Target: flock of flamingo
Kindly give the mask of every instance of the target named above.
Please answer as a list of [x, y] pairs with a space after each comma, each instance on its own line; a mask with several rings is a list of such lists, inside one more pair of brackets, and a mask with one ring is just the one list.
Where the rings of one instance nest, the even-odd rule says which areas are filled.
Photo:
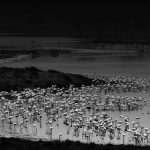
[[8, 92], [4, 91], [0, 91], [0, 133], [1, 137], [5, 136], [12, 137], [17, 137], [33, 139], [57, 140], [79, 140], [83, 142], [93, 142], [103, 144], [103, 143], [126, 144], [133, 144], [138, 145], [149, 144], [150, 132], [148, 124], [144, 123], [143, 119], [149, 120], [148, 119], [149, 112], [144, 109], [149, 108], [150, 100], [148, 99], [150, 90], [150, 80], [142, 78], [130, 76], [117, 76], [113, 75], [111, 76], [96, 74], [86, 74], [86, 76], [93, 78], [93, 84], [89, 86], [76, 87], [72, 84], [68, 89], [64, 88], [58, 88], [55, 84], [52, 87], [31, 89], [27, 88], [22, 91], [13, 91]]
[[29, 60], [31, 57], [31, 55], [25, 55], [21, 54], [23, 55], [13, 56], [15, 57], [1, 58], [0, 60], [0, 64], [13, 63], [18, 62], [22, 61], [21, 62]]

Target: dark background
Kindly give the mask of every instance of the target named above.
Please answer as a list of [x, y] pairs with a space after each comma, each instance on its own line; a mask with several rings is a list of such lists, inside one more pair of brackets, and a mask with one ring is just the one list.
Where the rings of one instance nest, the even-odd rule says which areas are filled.
[[11, 35], [15, 33], [23, 35], [38, 36], [52, 36], [87, 37], [93, 37], [99, 39], [132, 40], [150, 40], [150, 8], [148, 3], [1, 3], [0, 8], [0, 31], [1, 35], [7, 34]]

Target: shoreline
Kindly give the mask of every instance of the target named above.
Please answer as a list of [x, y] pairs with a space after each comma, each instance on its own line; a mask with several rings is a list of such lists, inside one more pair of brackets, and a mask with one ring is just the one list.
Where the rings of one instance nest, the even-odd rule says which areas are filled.
[[149, 148], [149, 146], [145, 145], [140, 145], [136, 146], [131, 144], [132, 145], [124, 145], [122, 144], [118, 145], [110, 144], [110, 143], [105, 145], [105, 144], [86, 143], [82, 143], [78, 141], [69, 141], [71, 140], [61, 141], [57, 140], [53, 141], [40, 141], [42, 140], [36, 141], [31, 141], [27, 139], [9, 138], [0, 138], [0, 146], [1, 146], [3, 150], [8, 149], [10, 150], [16, 148], [14, 149], [30, 150], [37, 149], [35, 150], [44, 149], [48, 149], [53, 148], [53, 150], [69, 149], [76, 150], [92, 149], [96, 150], [100, 149], [103, 150], [107, 149], [108, 150], [112, 149], [117, 150], [119, 149], [124, 150], [129, 149], [127, 150], [135, 149], [133, 150], [144, 148], [146, 150], [150, 149]]

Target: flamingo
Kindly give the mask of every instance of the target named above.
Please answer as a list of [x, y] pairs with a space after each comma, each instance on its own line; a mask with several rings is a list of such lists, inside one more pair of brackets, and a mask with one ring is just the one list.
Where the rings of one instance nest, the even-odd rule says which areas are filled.
[[27, 133], [28, 131], [28, 124], [29, 120], [27, 119], [26, 118], [24, 126], [26, 130]]
[[50, 127], [52, 127], [52, 122], [51, 121], [47, 121], [46, 124], [46, 134], [49, 134], [50, 130], [49, 132]]
[[52, 133], [53, 127], [50, 127], [50, 140], [52, 140]]
[[70, 126], [69, 121], [66, 122], [67, 128], [67, 136], [70, 132]]
[[18, 126], [18, 122], [19, 114], [17, 114], [15, 115], [16, 119], [16, 123]]
[[59, 133], [59, 141], [61, 141], [62, 133]]
[[42, 115], [40, 115], [40, 128], [42, 128]]
[[139, 124], [138, 119], [139, 121], [140, 117], [136, 117], [137, 123], [138, 124]]
[[13, 128], [11, 128], [12, 120], [11, 122], [12, 116], [9, 116], [9, 120], [10, 130]]
[[16, 125], [18, 124], [14, 123], [14, 133], [16, 133]]
[[60, 116], [56, 115], [56, 126], [59, 126], [59, 120], [58, 122], [59, 117]]
[[32, 133], [35, 137], [37, 134], [37, 125], [36, 124], [32, 124]]
[[3, 116], [2, 121], [2, 131], [4, 128], [4, 124], [5, 118]]
[[84, 128], [82, 134], [82, 138], [83, 140], [86, 136], [86, 130], [87, 132], [86, 128]]
[[123, 134], [123, 144], [125, 144], [125, 134]]
[[22, 135], [23, 131], [23, 122], [20, 122], [20, 132]]

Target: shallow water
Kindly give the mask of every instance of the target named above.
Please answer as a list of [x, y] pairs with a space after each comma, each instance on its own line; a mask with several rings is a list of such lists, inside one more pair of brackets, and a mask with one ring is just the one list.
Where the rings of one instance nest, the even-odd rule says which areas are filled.
[[[136, 111], [114, 111], [115, 112], [109, 111], [104, 111], [108, 114], [113, 118], [113, 120], [117, 118], [119, 120], [121, 120], [120, 115], [123, 115], [123, 117], [122, 121], [124, 122], [124, 117], [128, 116], [129, 117], [130, 127], [131, 129], [131, 123], [132, 121], [136, 121], [136, 116], [140, 117], [139, 124], [140, 122], [140, 125], [146, 128], [147, 127], [150, 131], [150, 115], [146, 113], [150, 111], [150, 103], [146, 103], [148, 104], [142, 108], [144, 109]], [[71, 133], [67, 134], [67, 126], [63, 124], [63, 120], [64, 117], [60, 118], [59, 119], [59, 126], [56, 126], [56, 122], [53, 123], [53, 129], [52, 140], [58, 139], [59, 137], [59, 133], [62, 133], [62, 140], [68, 139], [72, 140], [76, 140], [84, 142], [89, 142], [86, 140], [82, 139], [82, 136], [83, 128], [80, 129], [80, 133], [79, 137], [77, 137], [73, 136], [73, 127], [70, 128], [70, 132]], [[32, 125], [28, 123], [28, 130], [23, 129], [23, 131], [21, 135], [28, 137], [29, 138], [33, 137], [34, 138], [42, 138], [50, 140], [50, 136], [46, 134], [46, 115], [43, 111], [42, 114], [42, 128], [40, 128], [40, 126], [38, 122], [34, 122], [37, 126], [37, 135], [34, 135], [34, 131]], [[9, 124], [7, 121], [3, 127], [1, 117], [0, 119], [0, 130], [1, 136], [6, 136], [8, 137], [14, 135], [14, 130], [13, 126], [11, 130], [10, 129]], [[125, 95], [141, 97], [145, 99], [149, 99], [149, 93], [142, 92], [140, 93], [123, 93], [119, 95], [121, 96], [125, 96]], [[110, 141], [108, 137], [108, 132], [107, 135], [103, 140], [102, 140], [94, 134], [91, 139], [90, 141], [92, 141], [98, 143], [103, 143], [101, 144], [109, 143]], [[122, 135], [124, 132], [124, 124], [122, 129], [123, 129], [121, 133], [121, 139], [119, 140], [118, 141], [116, 137], [111, 141], [111, 143], [116, 144], [122, 144]], [[125, 144], [128, 144], [129, 133], [126, 133], [125, 138]], [[20, 130], [19, 125], [17, 125], [15, 134], [16, 134], [20, 135]], [[87, 111], [87, 113], [86, 115], [88, 119], [91, 112], [92, 111]], [[21, 117], [19, 119], [19, 123], [23, 121]], [[14, 117], [11, 121], [16, 122], [15, 118]], [[104, 92], [101, 96], [104, 98]], [[100, 115], [104, 112], [102, 111], [101, 110]], [[119, 94], [115, 94], [116, 97]]]

